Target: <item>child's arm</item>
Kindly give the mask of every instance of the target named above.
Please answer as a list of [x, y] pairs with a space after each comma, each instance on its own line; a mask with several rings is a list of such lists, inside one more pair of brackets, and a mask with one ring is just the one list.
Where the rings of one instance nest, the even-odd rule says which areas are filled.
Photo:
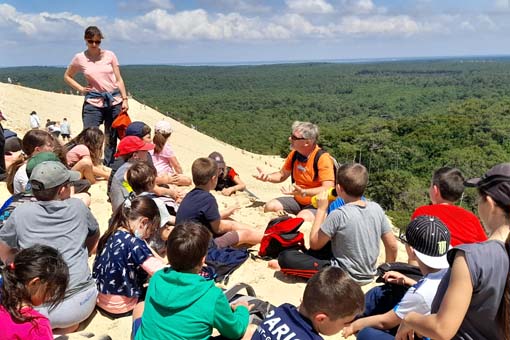
[[236, 205], [228, 208], [221, 211], [220, 212], [221, 219], [227, 219], [236, 211], [240, 209], [240, 207], [237, 203]]
[[323, 232], [320, 228], [326, 218], [328, 205], [329, 204], [327, 196], [328, 196], [327, 191], [322, 191], [317, 197], [317, 206], [318, 206], [316, 214], [310, 233], [310, 248], [314, 250], [318, 250], [324, 247], [331, 238]]
[[222, 190], [222, 194], [226, 196], [230, 196], [233, 193], [237, 191], [241, 191], [245, 189], [246, 187], [245, 183], [240, 179], [239, 175], [236, 174], [233, 179], [233, 180], [236, 184], [236, 185], [231, 187], [225, 188]]
[[347, 326], [343, 330], [343, 337], [347, 337], [358, 332], [366, 327], [371, 327], [379, 329], [384, 330], [392, 329], [400, 324], [401, 320], [392, 309], [384, 314], [376, 315], [358, 319]]
[[87, 248], [89, 257], [90, 256], [94, 254], [95, 254], [97, 245], [100, 237], [100, 233], [98, 229], [95, 233], [87, 237], [87, 238], [85, 241], [85, 245]]
[[176, 156], [171, 156], [173, 157], [169, 157], [169, 164], [174, 170], [177, 174], [181, 174], [183, 173], [182, 168]]
[[231, 307], [226, 297], [221, 293], [216, 301], [215, 314], [213, 320], [213, 327], [217, 329], [222, 336], [231, 339], [238, 339], [242, 337], [246, 330], [249, 322], [249, 311], [248, 306], [241, 304], [234, 305]]
[[149, 256], [141, 265], [142, 269], [148, 273], [151, 276], [157, 271], [165, 267], [166, 265], [162, 259], [158, 256]]
[[408, 334], [415, 332], [427, 337], [435, 339], [450, 339], [455, 336], [466, 314], [470, 304], [473, 291], [473, 286], [471, 277], [464, 253], [459, 250], [455, 256], [451, 271], [451, 276], [449, 284], [438, 311], [437, 314], [423, 315], [414, 312], [408, 313], [402, 322], [395, 339], [408, 339]]
[[385, 250], [385, 258], [386, 256], [385, 262], [388, 263], [395, 262], [397, 257], [398, 249], [398, 245], [395, 237], [391, 231], [384, 233], [381, 237]]

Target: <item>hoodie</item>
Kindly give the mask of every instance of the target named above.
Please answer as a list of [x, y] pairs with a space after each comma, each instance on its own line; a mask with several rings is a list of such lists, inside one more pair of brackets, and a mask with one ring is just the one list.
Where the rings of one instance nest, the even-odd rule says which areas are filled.
[[241, 338], [246, 330], [249, 320], [249, 313], [246, 307], [240, 306], [233, 312], [222, 290], [215, 286], [213, 281], [206, 280], [197, 274], [178, 272], [170, 268], [166, 268], [155, 273], [151, 280], [146, 294], [144, 312], [142, 318], [142, 324], [136, 335], [135, 340], [164, 339], [173, 339], [206, 340], [211, 336], [213, 328], [217, 329], [222, 336], [231, 339]]

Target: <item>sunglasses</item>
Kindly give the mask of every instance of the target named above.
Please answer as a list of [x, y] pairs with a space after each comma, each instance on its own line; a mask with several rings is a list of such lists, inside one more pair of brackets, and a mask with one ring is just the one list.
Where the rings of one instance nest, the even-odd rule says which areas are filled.
[[99, 45], [101, 44], [101, 40], [87, 40], [88, 43], [92, 45], [95, 44]]
[[305, 140], [308, 138], [298, 137], [293, 134], [290, 135], [291, 140], [295, 141], [300, 140]]

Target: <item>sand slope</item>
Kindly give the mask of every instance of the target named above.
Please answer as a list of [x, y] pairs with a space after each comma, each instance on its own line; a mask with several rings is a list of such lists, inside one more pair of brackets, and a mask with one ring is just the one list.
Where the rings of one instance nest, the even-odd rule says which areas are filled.
[[[264, 201], [280, 195], [280, 185], [259, 182], [250, 176], [256, 172], [256, 165], [266, 169], [278, 170], [284, 162], [280, 157], [257, 155], [232, 146], [196, 131], [156, 111], [133, 100], [129, 100], [131, 120], [142, 120], [152, 127], [160, 119], [168, 120], [173, 124], [175, 131], [171, 138], [171, 142], [186, 174], [190, 175], [190, 167], [194, 159], [207, 155], [214, 150], [222, 153], [228, 165], [233, 166], [247, 184], [248, 189]], [[0, 83], [0, 109], [8, 116], [8, 121], [3, 123], [4, 128], [15, 130], [21, 137], [29, 128], [29, 113], [35, 109], [44, 124], [47, 118], [59, 121], [66, 117], [71, 124], [72, 134], [75, 135], [81, 131], [81, 108], [84, 97], [46, 92], [15, 85]], [[286, 301], [298, 305], [305, 285], [304, 281], [277, 273], [267, 268], [267, 262], [250, 259], [231, 276], [228, 287], [238, 282], [250, 283], [260, 297], [277, 305]], [[216, 195], [220, 209], [238, 203], [242, 208], [232, 218], [262, 229], [275, 214], [264, 213], [259, 203], [252, 200], [244, 193], [239, 193], [231, 197]], [[97, 313], [89, 321], [85, 329], [96, 334], [109, 334], [114, 339], [129, 339], [131, 328], [131, 318], [125, 318], [110, 320]], [[101, 230], [105, 230], [107, 221], [111, 213], [110, 204], [106, 202], [106, 182], [102, 182], [92, 187], [92, 210], [99, 222]], [[4, 200], [10, 195], [5, 188], [5, 183], [0, 183], [0, 200]], [[306, 235], [310, 227], [310, 223], [305, 223], [301, 229]], [[405, 260], [405, 251], [399, 253], [399, 260]], [[338, 335], [330, 338], [342, 338]]]

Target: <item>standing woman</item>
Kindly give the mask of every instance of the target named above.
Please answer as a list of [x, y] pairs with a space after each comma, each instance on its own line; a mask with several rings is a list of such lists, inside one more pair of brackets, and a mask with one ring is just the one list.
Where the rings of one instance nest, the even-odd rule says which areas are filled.
[[489, 236], [488, 241], [477, 243], [460, 245], [450, 250], [447, 255], [450, 268], [441, 281], [432, 305], [432, 314], [426, 316], [411, 312], [403, 320], [396, 336], [397, 340], [412, 339], [413, 332], [432, 339], [510, 339], [510, 297], [509, 264], [510, 238], [509, 234], [510, 220], [510, 162], [493, 166], [483, 177], [467, 181], [467, 184], [479, 188], [478, 213]]
[[[105, 141], [104, 164], [110, 167], [113, 162], [117, 141], [117, 132], [111, 126], [113, 121], [121, 111], [128, 111], [128, 101], [127, 94], [123, 80], [121, 76], [118, 61], [114, 53], [110, 51], [101, 49], [100, 46], [103, 36], [100, 30], [95, 26], [88, 26], [85, 31], [84, 37], [87, 47], [86, 51], [76, 54], [65, 72], [64, 79], [71, 87], [85, 95], [85, 101], [82, 110], [82, 114], [83, 128], [94, 127], [99, 127], [103, 122], [105, 129]], [[87, 86], [82, 86], [72, 77], [79, 72], [83, 73], [87, 81]]]

